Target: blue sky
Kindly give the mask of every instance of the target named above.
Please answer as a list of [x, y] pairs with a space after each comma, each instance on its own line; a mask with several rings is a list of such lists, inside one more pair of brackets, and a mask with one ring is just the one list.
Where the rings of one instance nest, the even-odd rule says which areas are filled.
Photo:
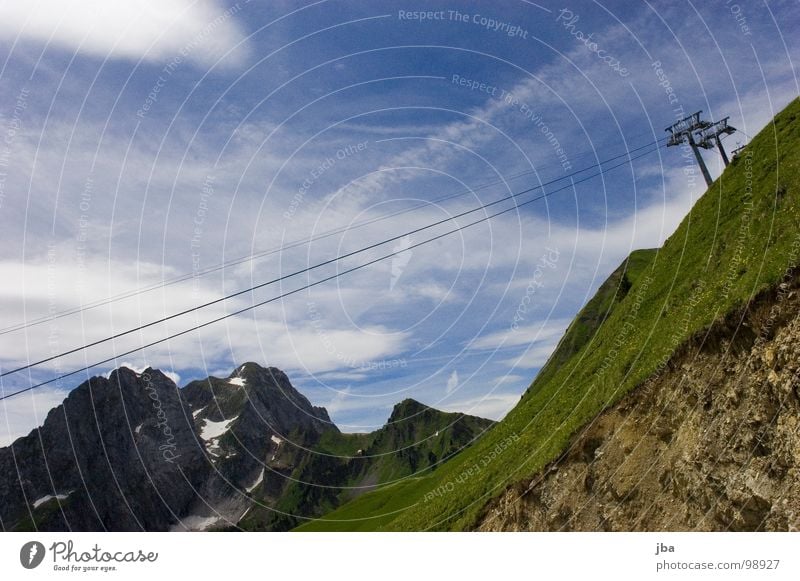
[[[233, 2], [176, 0], [172, 3], [75, 1], [68, 9], [55, 0], [0, 7], [0, 132], [0, 218], [3, 234], [0, 263], [3, 328], [248, 255], [408, 209], [418, 209], [70, 317], [0, 335], [1, 365], [6, 369], [65, 350], [473, 208], [659, 139], [681, 109], [731, 121], [741, 131], [724, 142], [730, 151], [756, 132], [797, 93], [797, 3], [581, 2], [563, 3]], [[118, 360], [134, 367], [149, 365], [173, 372], [181, 384], [210, 374], [225, 375], [248, 360], [284, 368], [297, 387], [347, 431], [371, 430], [385, 421], [393, 404], [409, 396], [439, 408], [499, 418], [519, 399], [578, 309], [632, 249], [660, 245], [705, 188], [676, 149], [667, 149], [478, 226], [152, 349]], [[65, 359], [1, 381], [6, 392], [84, 365], [333, 274], [333, 265]], [[108, 372], [108, 365], [0, 404], [0, 444], [28, 432], [73, 387], [90, 375]], [[343, 261], [341, 270], [451, 229], [452, 222]], [[720, 173], [719, 157], [705, 152], [713, 176]]]

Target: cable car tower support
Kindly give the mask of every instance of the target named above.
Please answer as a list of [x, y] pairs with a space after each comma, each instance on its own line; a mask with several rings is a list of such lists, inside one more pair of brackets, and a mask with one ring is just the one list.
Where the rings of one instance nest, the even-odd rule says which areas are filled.
[[700, 115], [703, 111], [698, 111], [665, 129], [670, 135], [666, 146], [677, 146], [687, 142], [691, 146], [706, 183], [710, 187], [713, 182], [693, 136], [694, 132], [705, 129], [711, 126], [710, 122], [700, 120]]
[[699, 140], [697, 145], [706, 149], [711, 149], [716, 145], [726, 167], [729, 165], [729, 160], [721, 142], [720, 135], [726, 134], [728, 135], [733, 133], [737, 130], [728, 124], [729, 116], [712, 124], [698, 133]]
[[701, 154], [698, 148], [712, 149], [716, 146], [719, 151], [725, 166], [729, 166], [729, 160], [721, 142], [720, 136], [735, 133], [736, 129], [728, 124], [729, 116], [717, 122], [704, 121], [699, 118], [702, 111], [698, 111], [665, 129], [670, 135], [666, 146], [676, 146], [687, 142], [693, 151], [704, 178], [708, 186], [712, 186], [712, 180]]

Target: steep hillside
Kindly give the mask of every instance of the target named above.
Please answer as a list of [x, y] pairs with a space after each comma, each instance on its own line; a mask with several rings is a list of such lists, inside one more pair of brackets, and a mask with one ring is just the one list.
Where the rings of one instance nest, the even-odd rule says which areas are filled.
[[603, 283], [589, 302], [584, 306], [571, 323], [552, 355], [538, 374], [537, 381], [543, 382], [571, 359], [594, 335], [617, 305], [626, 297], [633, 285], [651, 264], [658, 251], [654, 249], [634, 250], [623, 262]]
[[396, 530], [467, 529], [477, 526], [487, 504], [516, 482], [527, 481], [566, 450], [576, 433], [600, 413], [660, 371], [680, 348], [692, 337], [748, 304], [759, 293], [776, 286], [800, 257], [800, 164], [797, 152], [800, 145], [800, 101], [795, 100], [753, 140], [699, 201], [660, 250], [642, 257], [640, 274], [623, 295], [618, 292], [599, 325], [586, 324], [587, 331], [562, 342], [546, 372], [539, 376], [517, 406], [479, 442], [428, 477], [408, 481], [360, 497], [317, 522], [303, 526], [303, 530]]
[[479, 522], [479, 530], [581, 530], [585, 531], [680, 530], [786, 531], [800, 529], [800, 301], [797, 291], [799, 277], [757, 297], [744, 312], [736, 311], [684, 345], [661, 371], [590, 422], [573, 441], [564, 455], [530, 479], [516, 484], [488, 506]]
[[441, 412], [411, 399], [407, 399], [395, 406], [385, 426], [374, 432], [366, 434], [350, 434], [328, 431], [309, 449], [288, 448], [267, 463], [267, 467], [277, 469], [282, 465], [287, 468], [280, 479], [267, 477], [263, 490], [277, 489], [281, 492], [271, 498], [260, 498], [258, 489], [252, 492], [257, 502], [236, 525], [245, 530], [288, 530], [307, 520], [321, 515], [379, 485], [430, 472], [480, 437], [495, 422], [458, 413]]

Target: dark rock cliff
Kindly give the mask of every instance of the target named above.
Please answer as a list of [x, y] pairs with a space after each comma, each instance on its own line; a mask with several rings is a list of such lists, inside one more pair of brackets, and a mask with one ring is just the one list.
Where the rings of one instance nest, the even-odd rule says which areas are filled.
[[[459, 414], [446, 414], [410, 400], [397, 405], [388, 426], [370, 434], [341, 434], [324, 409], [311, 404], [280, 370], [245, 362], [226, 378], [209, 377], [180, 389], [160, 371], [148, 369], [140, 374], [123, 367], [112, 372], [108, 379], [96, 376], [72, 391], [61, 406], [51, 410], [42, 426], [0, 451], [0, 526], [2, 530], [97, 531], [219, 530], [245, 527], [261, 530], [286, 530], [296, 525], [299, 517], [318, 516], [338, 504], [344, 488], [356, 481], [362, 485], [425, 468], [471, 442], [493, 422]], [[249, 522], [244, 526], [243, 517], [249, 512]]]
[[193, 485], [201, 479], [203, 455], [197, 445], [191, 412], [174, 383], [159, 371], [149, 369], [140, 375], [121, 367], [106, 378], [94, 377], [71, 392], [62, 405], [50, 411], [42, 427], [0, 451], [0, 516], [4, 529], [83, 530], [166, 530], [193, 497]]

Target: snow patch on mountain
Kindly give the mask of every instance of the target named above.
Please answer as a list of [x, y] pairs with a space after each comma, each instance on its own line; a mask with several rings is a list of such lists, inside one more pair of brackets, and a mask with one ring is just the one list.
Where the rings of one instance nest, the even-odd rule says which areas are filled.
[[186, 530], [191, 531], [203, 531], [207, 530], [218, 523], [222, 518], [215, 516], [195, 516], [187, 516], [171, 527], [169, 531], [182, 531]]
[[32, 505], [34, 509], [38, 508], [38, 507], [52, 499], [64, 500], [68, 498], [68, 496], [74, 491], [70, 491], [65, 494], [47, 495], [38, 499], [34, 501]]
[[200, 433], [201, 438], [208, 442], [221, 436], [226, 432], [227, 432], [230, 426], [238, 417], [238, 415], [228, 420], [224, 420], [219, 422], [214, 422], [208, 419], [204, 420], [204, 423]]
[[264, 469], [262, 469], [254, 483], [247, 487], [246, 490], [249, 493], [253, 491], [263, 480], [264, 476]]

